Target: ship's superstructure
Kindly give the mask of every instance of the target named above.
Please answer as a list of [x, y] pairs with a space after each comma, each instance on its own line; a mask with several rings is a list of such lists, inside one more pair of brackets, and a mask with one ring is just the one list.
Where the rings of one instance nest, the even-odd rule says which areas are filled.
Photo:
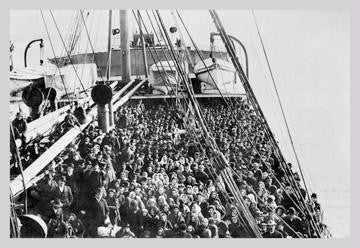
[[[77, 11], [72, 32], [63, 43], [66, 56], [51, 58], [52, 70], [35, 80], [44, 80], [38, 85], [30, 81], [22, 84], [17, 93], [22, 92], [22, 99], [38, 116], [28, 124], [27, 130], [21, 130], [21, 116], [11, 125], [12, 179], [10, 184], [11, 196], [11, 228], [13, 237], [191, 237], [249, 237], [256, 238], [305, 237], [318, 238], [330, 235], [321, 219], [321, 209], [315, 194], [309, 192], [298, 160], [299, 173], [295, 171], [284, 157], [249, 82], [248, 58], [244, 45], [239, 41], [246, 57], [246, 64], [241, 64], [233, 42], [235, 38], [227, 33], [216, 11], [209, 11], [218, 35], [226, 48], [226, 52], [200, 51], [179, 11], [170, 11], [177, 26], [167, 27], [160, 10], [120, 10], [120, 30], [112, 28], [111, 16], [113, 12], [109, 11], [108, 51], [103, 53], [73, 54], [74, 49], [81, 33], [87, 33], [89, 46], [93, 47], [86, 24], [86, 13]], [[130, 44], [128, 24], [130, 17], [134, 19], [139, 31]], [[121, 43], [120, 50], [112, 49], [111, 36], [120, 32]], [[61, 105], [57, 95], [62, 95], [65, 99]], [[56, 23], [53, 13], [49, 11], [52, 20]], [[186, 44], [185, 36], [192, 43]]]

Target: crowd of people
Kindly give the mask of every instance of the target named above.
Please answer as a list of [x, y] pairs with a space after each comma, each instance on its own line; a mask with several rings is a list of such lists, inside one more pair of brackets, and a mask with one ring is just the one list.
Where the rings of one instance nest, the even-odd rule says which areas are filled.
[[31, 140], [27, 140], [26, 135], [28, 128], [29, 116], [27, 119], [22, 112], [18, 112], [11, 124], [10, 137], [11, 137], [10, 148], [11, 153], [10, 162], [11, 167], [10, 172], [11, 177], [19, 174], [21, 170], [16, 158], [16, 151], [17, 149], [20, 157], [22, 169], [24, 170], [61, 137], [66, 132], [74, 126], [78, 126], [78, 127], [86, 121], [86, 113], [84, 107], [79, 105], [76, 101], [72, 103], [70, 103], [70, 107], [67, 111], [63, 122], [56, 124], [51, 132], [47, 136], [39, 135]]
[[[134, 238], [247, 238], [253, 237], [243, 222], [243, 217], [236, 206], [227, 201], [217, 179], [209, 169], [211, 161], [198, 147], [197, 143], [188, 132], [184, 131], [184, 120], [166, 99], [139, 101], [132, 100], [124, 105], [115, 115], [115, 128], [105, 135], [93, 122], [82, 134], [80, 138], [59, 155], [47, 169], [45, 178], [36, 185], [29, 189], [32, 212], [42, 217], [48, 226], [48, 237], [111, 237]], [[234, 101], [235, 109], [231, 109], [220, 99], [201, 99], [200, 104], [204, 117], [217, 145], [236, 174], [235, 180], [240, 194], [256, 222], [263, 238], [283, 238], [316, 237], [314, 227], [310, 225], [309, 217], [301, 209], [295, 197], [295, 192], [291, 185], [282, 186], [288, 173], [282, 169], [259, 119], [244, 98]], [[322, 227], [322, 210], [314, 192], [309, 199], [299, 183], [299, 187], [318, 228]], [[289, 172], [296, 176], [289, 164]]]

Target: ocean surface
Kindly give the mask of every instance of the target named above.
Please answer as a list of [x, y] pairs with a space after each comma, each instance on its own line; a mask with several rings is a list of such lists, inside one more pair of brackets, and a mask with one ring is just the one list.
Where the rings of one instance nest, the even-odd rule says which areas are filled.
[[[273, 11], [256, 11], [263, 37], [284, 109], [309, 190], [318, 194], [318, 198], [324, 209], [325, 222], [335, 238], [344, 238], [350, 236], [350, 76], [350, 55], [349, 44], [350, 36], [349, 13], [344, 11]], [[247, 47], [250, 61], [250, 82], [258, 100], [287, 160], [297, 166], [292, 153], [290, 144], [266, 63], [249, 11], [223, 11], [220, 14], [229, 33], [241, 39]], [[202, 19], [200, 14], [196, 11], [198, 21], [190, 27], [190, 32], [195, 34], [204, 33], [199, 39], [200, 44], [208, 44], [208, 33], [215, 30], [210, 19]], [[19, 29], [11, 29], [11, 35], [18, 51], [15, 55], [15, 65], [22, 65], [22, 51], [26, 44], [25, 39], [24, 29], [32, 27], [22, 27], [27, 22], [21, 21], [22, 30], [14, 24]], [[29, 56], [30, 63], [36, 64], [39, 58], [38, 49], [32, 49]], [[184, 11], [184, 21], [189, 20], [193, 13], [189, 11]], [[21, 14], [12, 13], [17, 19]], [[30, 32], [28, 37], [32, 37]]]

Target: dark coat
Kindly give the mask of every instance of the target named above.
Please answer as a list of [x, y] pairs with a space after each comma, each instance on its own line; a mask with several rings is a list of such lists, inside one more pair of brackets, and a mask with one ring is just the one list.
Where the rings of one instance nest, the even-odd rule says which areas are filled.
[[20, 136], [24, 134], [27, 129], [27, 124], [25, 120], [23, 119], [17, 120], [19, 119], [15, 119], [12, 123], [14, 128], [15, 136], [16, 138], [20, 138]]
[[59, 187], [56, 188], [54, 193], [55, 197], [55, 198], [59, 198], [61, 202], [65, 207], [69, 207], [72, 204], [73, 200], [73, 196], [71, 188], [68, 186], [64, 186], [64, 190], [61, 192]]
[[267, 232], [266, 231], [263, 235], [263, 238], [283, 238], [283, 235], [278, 231], [276, 229], [273, 233]]
[[[297, 235], [293, 232], [302, 232], [302, 222], [300, 218], [296, 216], [291, 220], [291, 217], [289, 216], [287, 216], [283, 218], [287, 225], [285, 225], [284, 230], [285, 231], [290, 235], [293, 237], [297, 237]], [[294, 228], [294, 231], [293, 231], [287, 226], [289, 225], [293, 230]]]
[[105, 219], [108, 217], [109, 213], [109, 208], [107, 203], [105, 199], [100, 199], [102, 200], [98, 201], [94, 198], [89, 202], [88, 215], [89, 219], [91, 219], [95, 227], [101, 226], [104, 225]]

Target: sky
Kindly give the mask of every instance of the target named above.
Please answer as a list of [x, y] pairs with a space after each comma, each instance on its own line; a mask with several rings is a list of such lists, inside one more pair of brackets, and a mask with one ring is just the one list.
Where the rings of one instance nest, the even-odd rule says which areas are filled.
[[[312, 191], [316, 191], [327, 212], [326, 218], [336, 237], [345, 237], [349, 235], [350, 212], [350, 21], [350, 16], [347, 11], [331, 10], [254, 10], [274, 75], [295, 144], [308, 184]], [[247, 48], [250, 64], [250, 83], [270, 125], [287, 159], [295, 164], [289, 141], [263, 53], [260, 44], [253, 18], [250, 10], [217, 11], [227, 32], [241, 40]], [[23, 66], [23, 50], [28, 41], [41, 37], [45, 39], [45, 54], [53, 58], [39, 10], [18, 10], [10, 12], [10, 39], [15, 45], [14, 57], [15, 67]], [[217, 31], [208, 12], [204, 10], [181, 10], [180, 12], [196, 43], [203, 49], [210, 49], [209, 33]], [[87, 22], [95, 50], [106, 50], [108, 23], [107, 10], [91, 11]], [[64, 11], [52, 10], [56, 20], [64, 37], [69, 27], [74, 10]], [[55, 53], [59, 55], [62, 47], [48, 11], [44, 10], [45, 19], [50, 31], [51, 38], [55, 45]], [[38, 64], [39, 50], [35, 46], [29, 50], [30, 65]], [[168, 10], [161, 10], [165, 23], [169, 26], [175, 25]], [[80, 51], [85, 51], [87, 38], [81, 38]], [[118, 27], [119, 20], [117, 9], [113, 21], [114, 27]], [[220, 39], [216, 39], [216, 49], [223, 49]], [[134, 20], [132, 30], [136, 31]]]

